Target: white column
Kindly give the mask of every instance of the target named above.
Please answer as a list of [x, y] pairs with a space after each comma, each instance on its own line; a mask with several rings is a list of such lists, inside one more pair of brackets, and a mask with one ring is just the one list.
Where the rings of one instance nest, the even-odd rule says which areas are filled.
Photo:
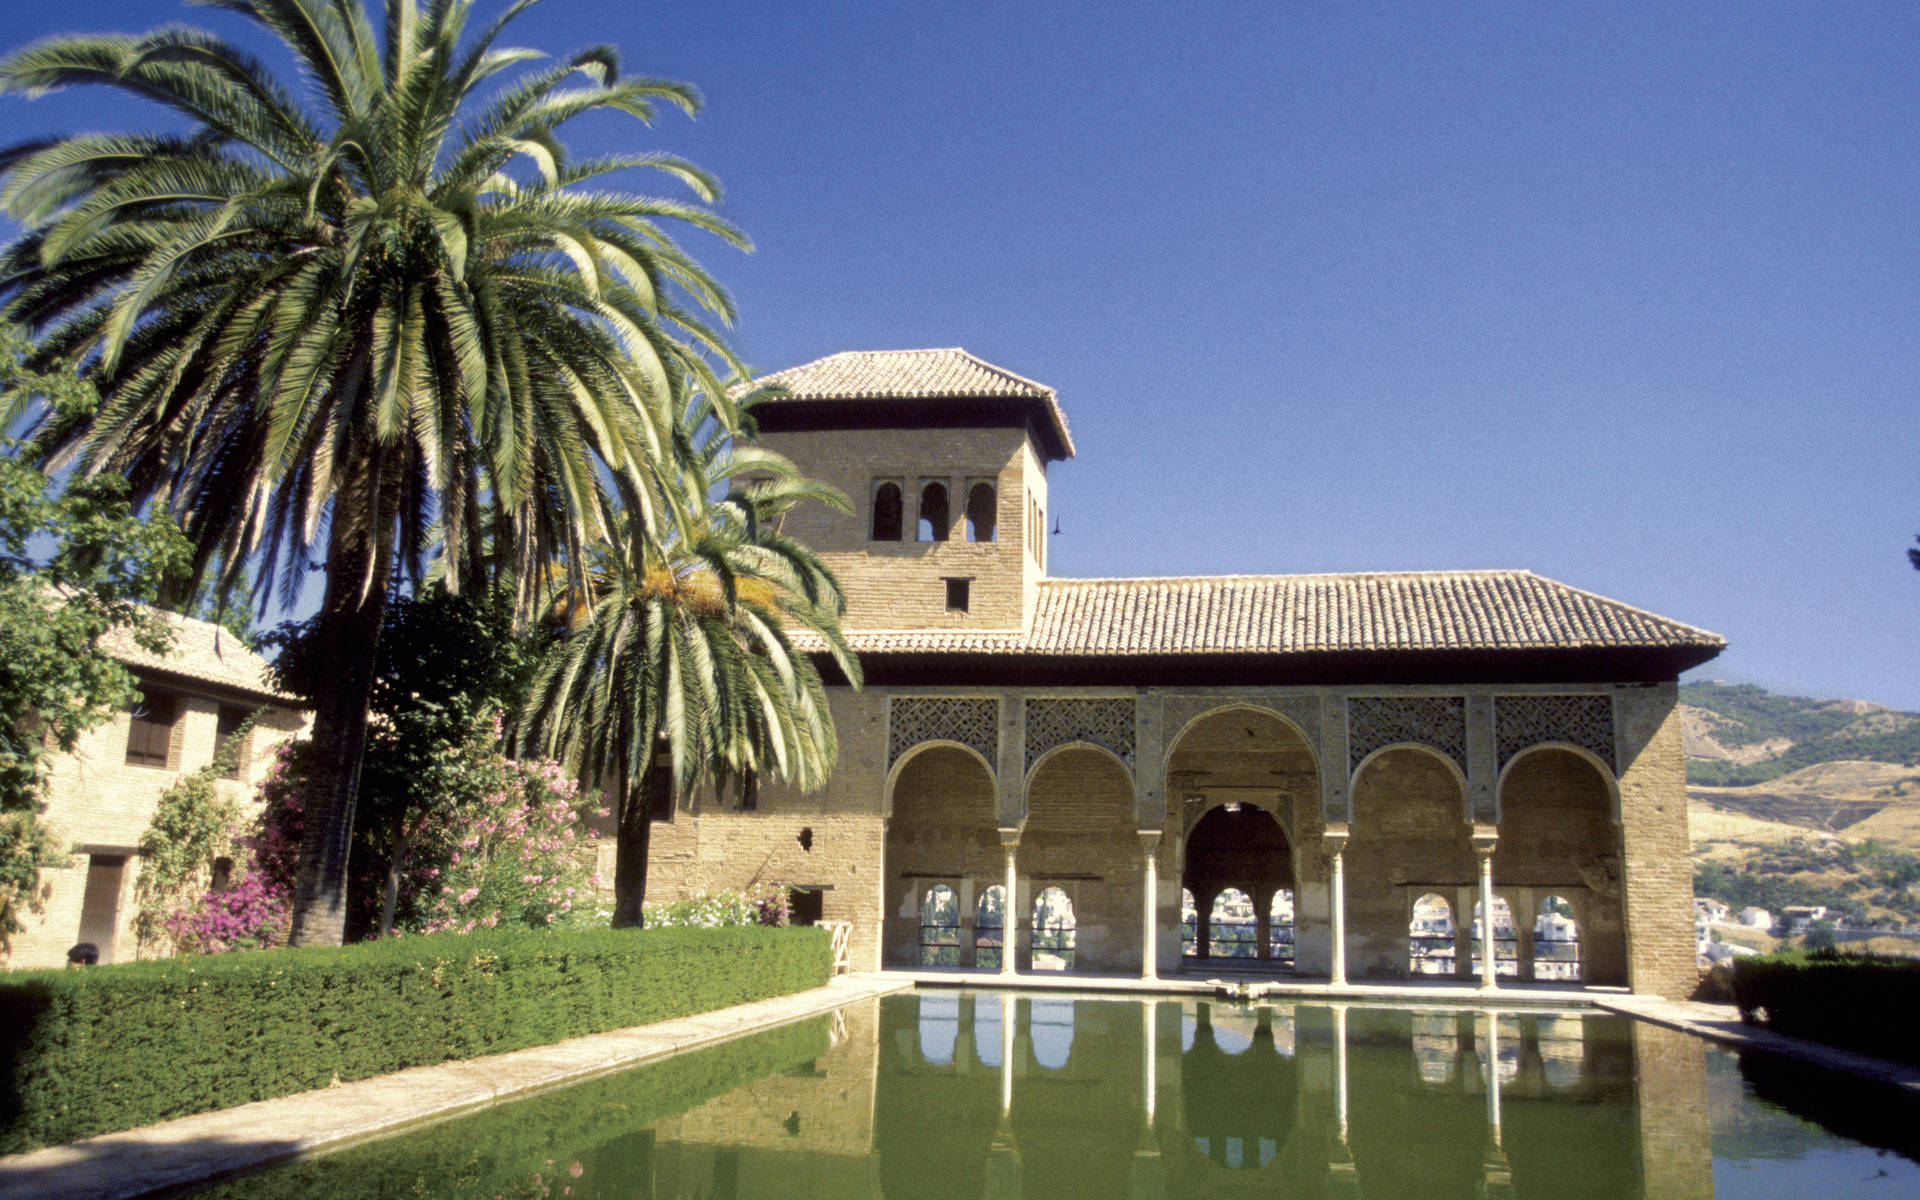
[[1002, 964], [1000, 974], [1008, 976], [1014, 975], [1019, 930], [1025, 922], [1021, 918], [1021, 907], [1017, 898], [1017, 882], [1016, 859], [1018, 843], [1018, 831], [1001, 830], [1000, 837], [1005, 855], [1005, 892]]
[[1480, 986], [1484, 991], [1497, 989], [1497, 967], [1494, 912], [1494, 893], [1491, 860], [1493, 856], [1492, 843], [1481, 843], [1477, 838], [1474, 848], [1478, 860], [1481, 921], [1481, 956], [1483, 969]]
[[1331, 855], [1330, 892], [1332, 935], [1331, 983], [1337, 986], [1346, 984], [1346, 927], [1344, 907], [1344, 849], [1347, 839], [1346, 831], [1334, 832], [1330, 830], [1326, 839]]
[[1157, 978], [1157, 851], [1161, 835], [1157, 832], [1143, 832], [1139, 833], [1144, 855], [1142, 934], [1142, 949], [1143, 957], [1141, 976], [1144, 981]]

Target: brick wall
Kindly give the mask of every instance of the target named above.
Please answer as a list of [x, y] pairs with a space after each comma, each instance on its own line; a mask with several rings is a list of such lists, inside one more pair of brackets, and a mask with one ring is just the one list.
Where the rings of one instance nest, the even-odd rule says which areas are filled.
[[1682, 738], [1675, 683], [1621, 690], [1615, 704], [1622, 768], [1619, 781], [1622, 823], [1624, 900], [1629, 942], [1629, 982], [1634, 991], [1683, 999], [1696, 986], [1698, 976], [1693, 928], [1693, 895]]

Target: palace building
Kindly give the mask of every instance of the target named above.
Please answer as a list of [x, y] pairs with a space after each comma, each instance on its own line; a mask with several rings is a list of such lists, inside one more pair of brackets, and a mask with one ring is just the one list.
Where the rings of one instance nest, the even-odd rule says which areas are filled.
[[693, 796], [653, 834], [649, 893], [655, 898], [768, 881], [796, 886], [801, 917], [850, 923], [851, 965], [1162, 974], [1249, 966], [1344, 982], [1479, 977], [1490, 946], [1496, 979], [1578, 981], [1683, 996], [1697, 980], [1677, 675], [1719, 654], [1721, 637], [1522, 570], [1063, 580], [1048, 577], [1048, 467], [1075, 452], [1054, 390], [954, 349], [841, 353], [770, 376], [787, 394], [756, 409], [761, 442], [854, 500], [852, 517], [820, 507], [790, 513], [784, 530], [820, 552], [850, 596], [844, 625], [866, 673], [864, 689], [833, 689], [841, 758], [828, 787], [810, 795], [765, 785], [740, 797]]

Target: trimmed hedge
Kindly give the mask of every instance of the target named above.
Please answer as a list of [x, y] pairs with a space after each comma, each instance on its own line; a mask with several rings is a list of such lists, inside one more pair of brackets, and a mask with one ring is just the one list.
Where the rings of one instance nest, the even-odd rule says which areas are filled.
[[358, 1144], [225, 1182], [204, 1193], [203, 1200], [279, 1200], [284, 1197], [324, 1196], [331, 1200], [385, 1200], [429, 1196], [444, 1200], [497, 1200], [502, 1196], [553, 1195], [541, 1182], [570, 1184], [575, 1195], [624, 1195], [636, 1185], [627, 1163], [633, 1134], [737, 1088], [824, 1055], [830, 1048], [830, 1018], [820, 1016], [454, 1119], [414, 1133]]
[[184, 958], [73, 971], [9, 973], [0, 982], [0, 1151], [10, 1153], [422, 1065], [546, 1044], [584, 1034], [649, 1023], [824, 985], [830, 977], [830, 938], [824, 929], [743, 928], [643, 930], [509, 931], [412, 937], [338, 948], [312, 948]]
[[1920, 1026], [1915, 1025], [1915, 1014], [1920, 1012], [1920, 959], [1795, 952], [1734, 960], [1733, 991], [1743, 1019], [1753, 1022], [1764, 1012], [1766, 1026], [1779, 1032], [1913, 1064], [1920, 1064]]

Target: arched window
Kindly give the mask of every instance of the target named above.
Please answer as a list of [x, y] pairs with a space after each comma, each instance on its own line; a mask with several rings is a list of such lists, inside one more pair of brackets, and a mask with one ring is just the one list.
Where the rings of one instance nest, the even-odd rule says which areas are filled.
[[948, 490], [944, 484], [930, 481], [923, 486], [920, 498], [918, 530], [918, 541], [923, 542], [943, 542], [949, 539], [950, 515]]
[[1213, 903], [1209, 920], [1211, 956], [1218, 958], [1254, 958], [1258, 956], [1258, 939], [1257, 924], [1252, 902], [1246, 893], [1234, 888], [1227, 888], [1218, 894]]
[[1195, 897], [1189, 889], [1181, 888], [1181, 935], [1182, 953], [1184, 957], [1192, 957], [1198, 954], [1198, 919]]
[[[1518, 976], [1518, 938], [1510, 907], [1504, 897], [1496, 895], [1493, 902], [1492, 929], [1493, 933], [1496, 974], [1502, 976]], [[1483, 978], [1482, 949], [1482, 905], [1476, 900], [1472, 936], [1473, 969], [1475, 977]]]
[[975, 1056], [981, 1065], [990, 1068], [999, 1068], [1002, 1062], [1004, 1021], [1012, 1018], [1011, 1005], [1003, 1006], [1003, 998], [989, 994], [976, 994], [968, 998], [973, 1003]]
[[1439, 1011], [1424, 1011], [1417, 1009], [1411, 1013], [1410, 1045], [1417, 1075], [1421, 1082], [1430, 1085], [1443, 1086], [1452, 1082], [1460, 1047], [1455, 1013]]
[[1293, 893], [1291, 889], [1282, 888], [1275, 892], [1270, 905], [1270, 956], [1273, 960], [1291, 964], [1294, 960], [1294, 908]]
[[997, 507], [996, 491], [992, 484], [978, 481], [969, 488], [966, 507], [966, 539], [971, 542], [992, 542], [996, 540]]
[[903, 498], [900, 485], [894, 482], [882, 482], [874, 489], [871, 539], [877, 541], [901, 541], [903, 527]]
[[1580, 959], [1579, 932], [1571, 903], [1558, 895], [1550, 895], [1542, 899], [1534, 929], [1534, 978], [1540, 981], [1579, 981], [1582, 977]]
[[1453, 975], [1455, 971], [1455, 930], [1450, 906], [1445, 898], [1435, 893], [1427, 893], [1414, 902], [1409, 925], [1409, 973], [1416, 975]]
[[961, 963], [961, 936], [957, 896], [951, 888], [943, 884], [930, 888], [923, 897], [921, 909], [921, 966], [955, 966]]
[[1005, 888], [1001, 884], [984, 889], [978, 901], [975, 926], [975, 965], [982, 968], [999, 969], [1002, 965], [1006, 917], [1005, 908]]
[[1032, 925], [1032, 966], [1034, 970], [1073, 970], [1074, 947], [1077, 926], [1071, 900], [1065, 891], [1058, 887], [1049, 887], [1041, 892], [1034, 902]]

